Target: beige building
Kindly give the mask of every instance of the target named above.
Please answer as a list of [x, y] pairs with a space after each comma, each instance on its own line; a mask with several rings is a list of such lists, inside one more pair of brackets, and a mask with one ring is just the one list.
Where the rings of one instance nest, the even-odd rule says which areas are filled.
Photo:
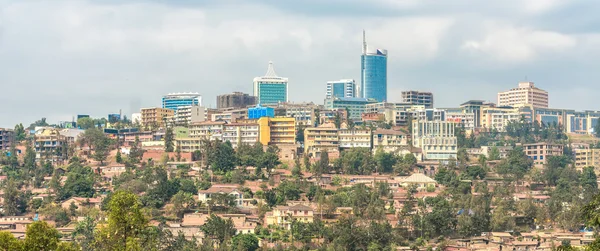
[[328, 151], [328, 154], [334, 153], [339, 151], [339, 143], [338, 130], [333, 123], [325, 123], [318, 127], [314, 127], [306, 128], [304, 133], [304, 137], [305, 151], [310, 156], [316, 157], [320, 157], [320, 153], [324, 151]]
[[198, 122], [202, 122], [207, 120], [207, 115], [206, 108], [202, 106], [182, 106], [184, 107], [179, 107], [175, 114], [174, 119], [174, 123], [177, 125], [187, 125]]
[[223, 132], [223, 141], [229, 141], [232, 145], [233, 148], [237, 148], [239, 145], [244, 144], [249, 145], [253, 145], [258, 142], [259, 134], [259, 128], [258, 124], [254, 123], [232, 123], [230, 124], [225, 124]]
[[534, 166], [538, 167], [542, 167], [546, 163], [548, 156], [558, 156], [563, 155], [563, 145], [561, 144], [548, 143], [544, 142], [538, 142], [540, 143], [527, 144], [523, 144], [523, 149], [525, 153], [533, 162]]
[[291, 229], [291, 223], [294, 221], [305, 223], [312, 223], [314, 219], [314, 212], [312, 208], [308, 206], [300, 204], [297, 204], [292, 206], [279, 206], [274, 208], [272, 212], [268, 212], [265, 216], [265, 222], [267, 226], [275, 225], [287, 229]]
[[222, 121], [205, 121], [203, 122], [193, 123], [189, 125], [189, 138], [196, 138], [214, 140], [222, 140], [223, 133], [226, 122]]
[[173, 119], [175, 114], [174, 110], [169, 109], [165, 108], [153, 107], [155, 108], [141, 108], [141, 122], [143, 126], [154, 127], [158, 128], [166, 126], [167, 122]]
[[412, 142], [414, 146], [422, 149], [423, 157], [429, 160], [447, 160], [451, 158], [456, 159], [457, 149], [457, 139], [455, 135], [455, 131], [456, 123], [445, 121], [427, 121], [413, 120], [413, 127]]
[[599, 168], [600, 168], [600, 149], [574, 149], [575, 155], [575, 166], [577, 170], [581, 170], [586, 167], [594, 167], [595, 170]]
[[489, 107], [482, 107], [480, 117], [481, 119], [480, 124], [482, 128], [489, 129], [494, 129], [501, 132], [505, 131], [505, 127], [511, 122], [520, 120], [522, 116], [518, 108], [508, 107]]
[[510, 89], [509, 91], [503, 92], [498, 92], [498, 106], [510, 106], [515, 107], [527, 105], [531, 105], [536, 108], [548, 108], [548, 92], [544, 90], [540, 89], [535, 86], [533, 82], [520, 82], [517, 88]]
[[344, 124], [338, 133], [340, 148], [354, 148], [358, 147], [363, 148], [371, 148], [371, 129], [360, 129], [356, 128], [352, 129], [346, 128]]
[[243, 204], [244, 197], [242, 192], [238, 190], [237, 186], [229, 185], [218, 185], [216, 184], [205, 190], [200, 190], [198, 193], [198, 199], [204, 204], [208, 203], [212, 198], [214, 194], [222, 194], [231, 196], [235, 201], [236, 206], [241, 207]]
[[373, 150], [375, 153], [379, 148], [388, 153], [393, 152], [403, 154], [409, 153], [408, 136], [406, 133], [400, 131], [388, 129], [378, 129], [373, 132], [372, 138]]

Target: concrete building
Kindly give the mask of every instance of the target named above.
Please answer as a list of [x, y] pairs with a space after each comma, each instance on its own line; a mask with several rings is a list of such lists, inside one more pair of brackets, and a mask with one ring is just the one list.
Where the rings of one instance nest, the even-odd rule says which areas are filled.
[[338, 133], [340, 148], [344, 149], [345, 148], [371, 148], [371, 139], [372, 135], [370, 129], [364, 129], [352, 128], [354, 129], [345, 128], [345, 124], [341, 127], [343, 128], [338, 131]]
[[223, 140], [222, 136], [226, 122], [222, 121], [205, 121], [203, 122], [193, 123], [189, 125], [189, 132], [190, 138], [196, 138], [214, 140]]
[[326, 99], [330, 99], [335, 97], [346, 98], [352, 98], [357, 96], [357, 88], [354, 79], [341, 79], [343, 80], [328, 81], [326, 87]]
[[254, 78], [254, 94], [257, 98], [257, 104], [267, 105], [270, 104], [276, 104], [288, 101], [288, 78], [279, 77], [275, 72], [273, 66], [273, 62], [270, 61], [267, 72], [265, 76], [259, 77]]
[[202, 106], [182, 106], [184, 107], [179, 107], [175, 114], [174, 119], [174, 123], [177, 125], [188, 125], [192, 123], [202, 122], [207, 120], [207, 115], [206, 108]]
[[597, 174], [600, 173], [600, 149], [592, 149], [586, 148], [588, 149], [574, 149], [575, 155], [575, 166], [577, 170], [581, 171], [583, 168], [588, 167], [593, 167]]
[[245, 108], [249, 106], [257, 105], [257, 97], [244, 93], [240, 92], [235, 92], [230, 94], [225, 94], [217, 96], [217, 109], [230, 108]]
[[533, 82], [520, 82], [517, 88], [510, 89], [509, 91], [503, 92], [498, 92], [498, 106], [509, 106], [516, 107], [526, 105], [530, 105], [536, 108], [548, 108], [549, 101], [548, 92], [544, 90], [540, 89], [536, 87]]
[[407, 133], [401, 131], [388, 129], [376, 129], [373, 133], [372, 137], [373, 151], [374, 152], [381, 148], [384, 152], [391, 153], [397, 153], [403, 155], [410, 152], [409, 150], [408, 137]]
[[325, 109], [347, 109], [350, 113], [348, 117], [352, 120], [357, 121], [361, 120], [361, 116], [365, 111], [366, 105], [370, 103], [374, 103], [378, 102], [374, 99], [358, 98], [334, 98], [330, 99], [325, 99]]
[[259, 136], [259, 127], [257, 123], [229, 123], [224, 125], [223, 137], [223, 141], [229, 141], [234, 149], [243, 144], [246, 145], [254, 145], [258, 142]]
[[480, 124], [482, 128], [490, 130], [494, 129], [501, 132], [505, 131], [505, 127], [511, 122], [518, 121], [523, 117], [518, 107], [481, 107], [481, 113], [480, 117], [481, 119]]
[[434, 106], [434, 100], [433, 95], [431, 92], [411, 91], [413, 90], [409, 91], [403, 91], [401, 92], [402, 98], [402, 102], [405, 103], [413, 105], [422, 105], [426, 108], [433, 108]]
[[161, 128], [166, 126], [168, 121], [173, 119], [175, 112], [174, 110], [166, 108], [161, 108], [156, 107], [152, 108], [141, 108], [141, 121], [142, 125], [146, 127]]
[[170, 109], [176, 111], [181, 107], [194, 106], [202, 106], [201, 97], [198, 93], [194, 93], [188, 92], [190, 93], [171, 93], [166, 95], [162, 97], [162, 108]]
[[268, 117], [263, 117], [257, 120], [259, 127], [260, 131], [259, 136], [259, 141], [264, 145], [294, 145], [296, 141], [295, 120], [294, 118], [284, 117], [276, 117], [272, 118]]
[[361, 97], [369, 99], [369, 98], [374, 99], [379, 102], [387, 101], [387, 58], [388, 50], [382, 49], [371, 48], [367, 46], [364, 30], [363, 32], [363, 48], [361, 58]]
[[465, 128], [467, 130], [474, 130], [476, 127], [477, 129], [476, 124], [480, 124], [476, 121], [475, 117], [475, 113], [462, 108], [447, 108], [441, 110], [445, 110], [446, 121], [450, 121], [459, 124]]
[[220, 194], [229, 195], [235, 198], [235, 202], [236, 206], [241, 207], [243, 204], [244, 197], [242, 191], [238, 190], [237, 186], [227, 185], [212, 185], [209, 189], [203, 190], [198, 191], [198, 199], [204, 204], [208, 203], [212, 198], [214, 194]]
[[326, 121], [327, 117], [326, 112], [321, 113], [322, 108], [315, 104], [311, 102], [309, 103], [286, 103], [279, 106], [277, 110], [283, 109], [286, 117], [292, 117], [296, 120], [296, 125], [313, 126], [316, 124], [316, 113], [319, 112], [321, 122]]
[[[68, 152], [69, 144], [73, 144], [78, 137], [78, 135], [74, 135], [70, 132], [64, 131], [72, 129], [63, 129], [63, 130], [47, 127], [49, 128], [43, 128], [36, 130], [34, 137], [35, 144], [34, 146], [36, 153], [36, 159], [40, 160], [41, 159], [48, 160], [52, 162], [61, 162], [67, 160], [69, 157]], [[82, 133], [84, 131], [78, 130]]]
[[265, 222], [267, 226], [277, 226], [286, 229], [290, 230], [293, 222], [312, 223], [314, 215], [314, 211], [311, 207], [304, 205], [298, 204], [291, 206], [278, 206], [274, 208], [272, 212], [268, 212], [265, 216]]
[[320, 154], [325, 151], [327, 151], [329, 155], [339, 155], [339, 143], [338, 130], [333, 123], [326, 123], [316, 127], [310, 127], [305, 129], [304, 134], [304, 145], [305, 153], [312, 157], [320, 158]]
[[422, 149], [423, 157], [429, 160], [447, 160], [450, 158], [456, 159], [457, 147], [457, 139], [455, 135], [455, 131], [456, 123], [445, 121], [425, 121], [413, 120], [413, 125], [412, 142], [414, 146]]
[[543, 142], [538, 142], [540, 143], [523, 144], [523, 150], [528, 157], [533, 161], [534, 166], [538, 167], [542, 167], [546, 163], [548, 156], [559, 156], [563, 155], [563, 145], [559, 144]]
[[0, 128], [0, 151], [5, 151], [10, 150], [11, 147], [15, 140], [15, 134], [13, 130], [13, 129], [4, 128]]

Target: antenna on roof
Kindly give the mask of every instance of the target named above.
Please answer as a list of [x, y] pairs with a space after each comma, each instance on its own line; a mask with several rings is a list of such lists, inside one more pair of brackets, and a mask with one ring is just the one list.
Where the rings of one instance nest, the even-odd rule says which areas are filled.
[[363, 29], [363, 54], [366, 54], [367, 48], [366, 37], [365, 30]]

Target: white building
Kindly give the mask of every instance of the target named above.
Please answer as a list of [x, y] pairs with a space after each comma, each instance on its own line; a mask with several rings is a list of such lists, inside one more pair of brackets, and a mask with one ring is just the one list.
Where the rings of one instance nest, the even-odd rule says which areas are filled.
[[257, 98], [257, 104], [267, 105], [270, 104], [276, 104], [286, 102], [288, 101], [288, 78], [279, 77], [275, 72], [273, 66], [273, 62], [270, 61], [267, 72], [265, 76], [259, 77], [254, 78], [253, 82], [254, 88], [254, 94]]
[[446, 160], [450, 158], [456, 159], [457, 149], [457, 139], [455, 135], [455, 131], [456, 123], [445, 121], [423, 121], [413, 120], [413, 146], [417, 147], [422, 149], [423, 157], [430, 160]]
[[326, 99], [330, 99], [334, 97], [342, 97], [349, 98], [356, 97], [357, 92], [357, 88], [354, 79], [342, 79], [340, 80], [332, 81], [328, 81], [326, 88]]
[[225, 124], [223, 134], [223, 141], [229, 141], [232, 145], [233, 148], [237, 148], [239, 145], [243, 144], [250, 145], [254, 145], [258, 141], [259, 133], [259, 128], [258, 124], [254, 123], [228, 123], [230, 124]]
[[174, 117], [174, 121], [176, 125], [187, 125], [198, 122], [202, 122], [207, 120], [207, 115], [206, 108], [202, 106], [184, 106], [179, 108], [176, 112]]
[[360, 147], [371, 148], [371, 133], [370, 129], [347, 129], [343, 128], [343, 129], [338, 130], [339, 146], [341, 148], [351, 148]]

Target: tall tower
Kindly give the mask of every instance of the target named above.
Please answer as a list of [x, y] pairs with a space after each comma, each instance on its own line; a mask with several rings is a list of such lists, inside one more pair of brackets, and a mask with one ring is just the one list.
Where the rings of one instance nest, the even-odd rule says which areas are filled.
[[288, 101], [288, 78], [278, 77], [274, 70], [273, 62], [269, 61], [268, 69], [265, 76], [259, 77], [254, 78], [253, 85], [254, 83], [254, 94], [257, 98], [257, 104], [275, 104]]
[[364, 29], [363, 32], [363, 45], [361, 59], [361, 76], [360, 93], [362, 98], [372, 98], [380, 102], [389, 100], [387, 98], [387, 50], [383, 49], [373, 49], [369, 48], [366, 42], [366, 37]]

